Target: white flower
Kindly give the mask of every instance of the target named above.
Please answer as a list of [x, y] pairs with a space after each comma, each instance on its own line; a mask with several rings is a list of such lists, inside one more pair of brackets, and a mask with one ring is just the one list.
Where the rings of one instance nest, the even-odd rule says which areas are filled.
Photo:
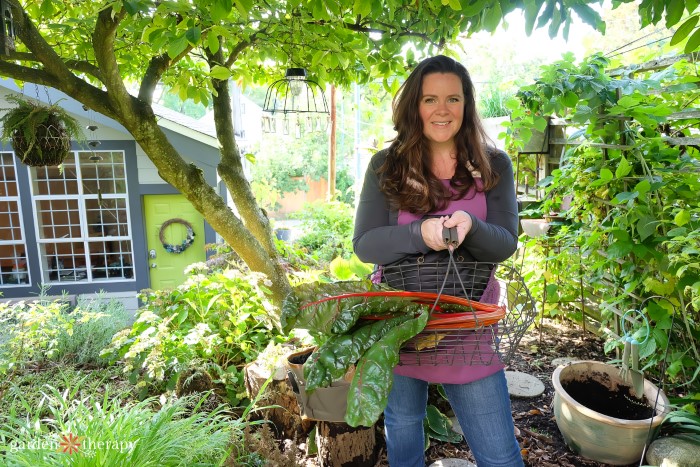
[[144, 310], [140, 315], [136, 321], [138, 323], [142, 322], [149, 323], [153, 323], [159, 321], [161, 318], [151, 311], [149, 310]]
[[194, 345], [203, 341], [204, 336], [211, 333], [211, 329], [209, 328], [208, 324], [204, 323], [198, 323], [185, 337], [183, 340], [186, 345]]
[[188, 275], [192, 273], [192, 272], [203, 271], [207, 271], [208, 269], [206, 263], [202, 262], [197, 262], [189, 265], [185, 267], [184, 272], [184, 274]]

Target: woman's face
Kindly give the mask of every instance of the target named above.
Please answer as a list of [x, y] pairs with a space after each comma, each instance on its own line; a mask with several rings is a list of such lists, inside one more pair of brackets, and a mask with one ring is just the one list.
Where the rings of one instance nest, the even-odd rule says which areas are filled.
[[454, 73], [432, 73], [423, 77], [422, 88], [422, 94], [419, 104], [419, 112], [423, 127], [423, 135], [432, 143], [453, 143], [454, 139], [462, 124], [464, 112], [464, 97], [461, 79]]

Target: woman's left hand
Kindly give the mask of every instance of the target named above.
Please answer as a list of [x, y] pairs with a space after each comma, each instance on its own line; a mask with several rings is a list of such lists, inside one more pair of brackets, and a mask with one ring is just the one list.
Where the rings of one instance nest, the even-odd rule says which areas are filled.
[[464, 211], [460, 210], [452, 214], [444, 223], [444, 227], [448, 228], [457, 227], [459, 245], [463, 243], [464, 239], [471, 229], [473, 224], [471, 216]]

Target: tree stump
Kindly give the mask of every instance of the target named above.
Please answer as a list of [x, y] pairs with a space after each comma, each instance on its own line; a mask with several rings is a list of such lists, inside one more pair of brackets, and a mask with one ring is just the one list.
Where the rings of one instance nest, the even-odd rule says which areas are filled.
[[344, 423], [337, 423], [318, 421], [316, 432], [316, 442], [318, 449], [318, 460], [320, 467], [373, 467], [377, 462], [375, 427], [360, 427], [354, 428]]
[[[274, 424], [278, 436], [283, 439], [295, 439], [304, 440], [314, 425], [314, 421], [302, 419], [296, 397], [287, 381], [284, 366], [275, 369], [275, 375], [266, 388], [263, 396], [258, 400], [258, 406], [264, 407], [270, 405], [277, 405], [279, 408], [270, 408], [257, 411], [250, 415], [266, 419]], [[273, 372], [253, 361], [244, 367], [244, 380], [247, 393], [251, 399], [255, 398], [263, 385]]]

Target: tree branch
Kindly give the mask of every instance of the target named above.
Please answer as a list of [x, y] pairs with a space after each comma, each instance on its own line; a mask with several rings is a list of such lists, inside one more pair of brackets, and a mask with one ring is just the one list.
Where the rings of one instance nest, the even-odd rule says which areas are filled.
[[[272, 258], [276, 257], [277, 253], [274, 243], [271, 239], [271, 232], [269, 220], [254, 198], [248, 181], [244, 174], [240, 152], [235, 139], [235, 132], [229, 85], [229, 80], [212, 80], [214, 91], [212, 98], [216, 131], [221, 148], [221, 159], [217, 169], [221, 177], [234, 199], [240, 215], [253, 235]], [[221, 46], [215, 55], [210, 53], [209, 49], [205, 49], [210, 68], [224, 60]]]
[[[88, 62], [80, 60], [65, 60], [65, 65], [71, 70], [77, 71], [84, 74], [92, 76], [102, 82], [102, 75], [99, 69], [95, 66]], [[11, 52], [9, 56], [4, 60], [25, 62], [42, 63], [34, 54], [25, 52]]]
[[59, 80], [74, 83], [78, 78], [73, 74], [53, 48], [45, 41], [24, 9], [18, 2], [12, 2], [10, 7], [12, 11], [13, 18], [18, 19], [17, 36], [33, 54], [36, 59], [43, 65], [45, 71]]
[[172, 59], [166, 53], [152, 58], [142, 80], [137, 97], [145, 102], [152, 103], [153, 95], [157, 86], [161, 79], [163, 74], [171, 67], [182, 59], [189, 55], [194, 48], [189, 44], [179, 55]]
[[437, 47], [441, 47], [440, 44], [444, 44], [444, 38], [441, 38], [440, 43], [437, 43], [430, 38], [427, 34], [414, 32], [409, 29], [401, 31], [397, 30], [392, 32], [392, 28], [388, 25], [379, 23], [380, 25], [385, 27], [387, 29], [382, 29], [373, 27], [369, 27], [356, 23], [351, 23], [345, 22], [342, 26], [352, 31], [370, 34], [370, 33], [387, 34], [395, 35], [401, 37], [416, 37]]
[[154, 91], [160, 81], [161, 78], [170, 65], [170, 59], [167, 54], [163, 54], [152, 58], [146, 71], [143, 76], [139, 89], [138, 98], [145, 102], [152, 103]]
[[128, 92], [121, 77], [118, 64], [114, 53], [115, 35], [117, 27], [126, 14], [123, 8], [119, 13], [114, 14], [113, 9], [109, 7], [99, 12], [92, 38], [93, 48], [98, 65], [103, 74], [103, 82], [107, 89], [107, 94], [111, 104], [116, 108], [120, 108], [124, 117], [132, 117], [137, 110], [132, 108], [133, 98]]
[[74, 75], [71, 71], [68, 64], [74, 64], [83, 63], [86, 69], [98, 70], [84, 62], [74, 61], [64, 62], [51, 46], [43, 38], [21, 5], [17, 2], [11, 2], [11, 6], [13, 17], [18, 19], [17, 36], [31, 52], [30, 54], [13, 54], [12, 59], [19, 60], [29, 59], [30, 62], [40, 64], [43, 68], [34, 68], [4, 61], [0, 61], [0, 69], [5, 76], [21, 81], [45, 85], [58, 89], [71, 96], [78, 96], [79, 101], [93, 108], [110, 117], [114, 115], [113, 109], [107, 105], [106, 93]]
[[231, 68], [237, 59], [240, 54], [248, 47], [254, 44], [257, 40], [259, 35], [264, 34], [266, 28], [262, 28], [262, 29], [253, 33], [247, 41], [241, 41], [237, 43], [230, 53], [228, 58], [223, 65], [227, 68]]
[[60, 85], [60, 82], [52, 75], [40, 69], [31, 68], [2, 60], [0, 60], [0, 75], [8, 77], [21, 82], [29, 82], [56, 88]]
[[[32, 68], [11, 63], [0, 60], [0, 75], [19, 81], [24, 82], [33, 83], [50, 87], [60, 90], [70, 95], [69, 90], [65, 84], [52, 75], [41, 69]], [[107, 96], [106, 92], [86, 82], [82, 81], [79, 87], [79, 96], [75, 96], [74, 98], [94, 110], [116, 120], [115, 112], [108, 104]]]

